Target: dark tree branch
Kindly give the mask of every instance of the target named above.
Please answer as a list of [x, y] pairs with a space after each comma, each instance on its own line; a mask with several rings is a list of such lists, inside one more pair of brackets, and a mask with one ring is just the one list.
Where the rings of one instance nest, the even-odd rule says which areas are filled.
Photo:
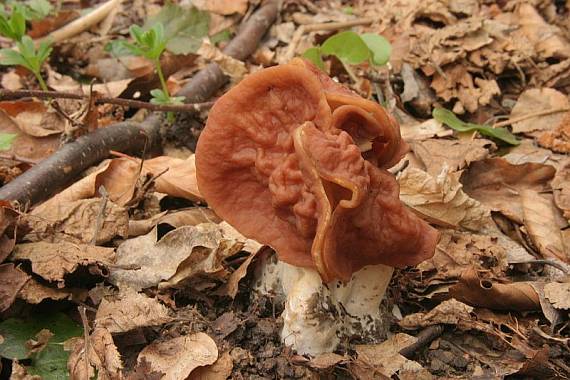
[[[75, 141], [66, 145], [49, 157], [36, 165], [0, 189], [0, 199], [20, 202], [22, 204], [34, 205], [47, 199], [64, 187], [69, 185], [82, 171], [106, 158], [111, 150], [141, 154], [146, 146], [147, 151], [159, 144], [161, 119], [160, 115], [152, 114], [142, 123], [124, 122], [100, 129], [79, 138]], [[269, 0], [245, 22], [236, 36], [224, 49], [224, 53], [242, 60], [254, 52], [260, 40], [277, 16], [278, 9], [277, 0]], [[208, 100], [227, 80], [217, 64], [212, 63], [195, 75], [192, 79], [177, 95], [185, 95], [187, 103], [198, 103]]]

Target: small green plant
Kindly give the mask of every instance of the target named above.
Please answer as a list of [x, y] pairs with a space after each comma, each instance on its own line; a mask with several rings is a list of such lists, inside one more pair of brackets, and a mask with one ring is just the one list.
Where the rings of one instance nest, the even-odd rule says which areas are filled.
[[0, 151], [2, 151], [10, 149], [12, 145], [13, 140], [17, 137], [17, 134], [5, 133], [0, 133]]
[[303, 56], [311, 61], [320, 68], [324, 70], [323, 55], [335, 55], [347, 68], [347, 64], [359, 64], [368, 60], [370, 64], [379, 66], [384, 65], [388, 62], [391, 52], [391, 45], [383, 36], [372, 33], [358, 34], [351, 31], [346, 31], [334, 35], [330, 37], [320, 46], [313, 47], [306, 50]]
[[0, 50], [0, 65], [12, 66], [17, 65], [22, 66], [32, 72], [38, 81], [42, 90], [47, 91], [47, 86], [41, 74], [41, 67], [48, 58], [52, 50], [49, 42], [43, 41], [36, 47], [32, 39], [26, 35], [26, 20], [45, 17], [51, 10], [51, 5], [44, 0], [33, 0], [23, 4], [17, 3], [12, 4], [10, 13], [2, 6], [0, 9], [0, 34], [14, 41], [16, 49], [5, 48]]
[[[111, 46], [111, 50], [120, 55], [126, 52], [138, 56], [144, 57], [154, 63], [161, 85], [161, 89], [155, 89], [150, 92], [152, 97], [151, 103], [158, 104], [181, 104], [185, 97], [174, 97], [170, 96], [160, 61], [162, 55], [166, 48], [168, 41], [165, 35], [163, 23], [155, 23], [151, 28], [145, 31], [139, 26], [135, 25], [131, 26], [129, 30], [130, 34], [133, 39], [133, 44], [124, 40], [114, 41]], [[169, 121], [172, 121], [173, 113], [168, 113]]]
[[511, 145], [519, 145], [520, 141], [506, 128], [494, 128], [488, 125], [484, 125], [464, 122], [457, 117], [453, 112], [443, 108], [435, 108], [432, 113], [433, 118], [442, 123], [459, 132], [469, 132], [476, 131], [485, 136], [497, 139]]

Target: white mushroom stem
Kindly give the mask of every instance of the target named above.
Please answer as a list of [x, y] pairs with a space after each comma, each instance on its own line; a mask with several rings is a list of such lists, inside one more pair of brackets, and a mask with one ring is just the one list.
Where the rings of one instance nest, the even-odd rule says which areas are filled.
[[281, 336], [284, 344], [291, 347], [300, 354], [317, 355], [334, 351], [343, 338], [357, 335], [366, 338], [381, 337], [385, 335], [385, 325], [380, 306], [394, 269], [383, 265], [368, 266], [353, 275], [352, 279], [345, 284], [336, 281], [325, 285], [315, 270], [296, 267], [270, 258], [263, 264], [258, 283], [258, 291], [284, 297], [285, 305], [283, 316], [284, 325]]

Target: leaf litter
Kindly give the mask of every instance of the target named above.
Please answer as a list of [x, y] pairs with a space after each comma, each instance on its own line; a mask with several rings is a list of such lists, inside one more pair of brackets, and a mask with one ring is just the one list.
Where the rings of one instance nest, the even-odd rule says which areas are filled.
[[[309, 358], [293, 353], [281, 341], [283, 298], [278, 292], [261, 294], [256, 286], [259, 270], [274, 253], [272, 249], [242, 236], [207, 207], [197, 187], [193, 149], [208, 112], [196, 112], [182, 129], [175, 124], [163, 130], [164, 151], [144, 159], [120, 153], [90, 169], [51, 199], [34, 207], [2, 205], [0, 219], [0, 354], [15, 378], [84, 378], [96, 374], [103, 379], [188, 379], [305, 378], [375, 379], [380, 378], [503, 378], [511, 376], [570, 378], [569, 360], [570, 260], [570, 104], [569, 5], [562, 2], [369, 0], [357, 2], [292, 0], [283, 3], [279, 16], [250, 59], [235, 59], [223, 49], [261, 2], [257, 1], [199, 1], [162, 6], [158, 1], [125, 0], [98, 25], [57, 44], [58, 58], [44, 64], [51, 90], [90, 94], [89, 86], [79, 78], [96, 78], [93, 95], [147, 100], [159, 82], [151, 63], [137, 56], [114, 57], [104, 49], [107, 41], [127, 37], [130, 24], [150, 26], [160, 20], [171, 37], [162, 63], [171, 90], [182, 87], [196, 71], [215, 61], [232, 80], [215, 97], [261, 67], [284, 63], [313, 47], [328, 74], [363, 96], [383, 103], [401, 123], [401, 133], [412, 149], [395, 169], [403, 202], [442, 233], [434, 257], [414, 267], [396, 270], [381, 308], [388, 310], [386, 340], [354, 335], [334, 352]], [[125, 120], [142, 120], [144, 111], [110, 104], [91, 106], [86, 101], [59, 101], [61, 113], [40, 100], [0, 100], [0, 132], [15, 135], [0, 156], [0, 178], [5, 184], [58, 149], [61, 140], [94, 129]], [[48, 34], [84, 12], [85, 2], [67, 2], [44, 22], [32, 21], [32, 33]], [[22, 70], [2, 69], [2, 88], [11, 91], [37, 87], [33, 77]], [[334, 44], [344, 32], [357, 37], [348, 51]], [[78, 311], [77, 304], [87, 305], [86, 321]]]

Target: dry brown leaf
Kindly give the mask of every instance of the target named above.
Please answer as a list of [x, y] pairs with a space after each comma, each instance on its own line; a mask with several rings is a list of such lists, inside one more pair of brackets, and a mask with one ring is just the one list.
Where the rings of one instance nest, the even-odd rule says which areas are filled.
[[544, 289], [545, 296], [552, 305], [557, 309], [570, 309], [570, 282], [560, 283], [555, 282], [551, 283], [545, 284]]
[[19, 90], [23, 88], [23, 86], [20, 75], [17, 74], [15, 70], [10, 70], [2, 75], [1, 81], [0, 84], [3, 88], [7, 90], [14, 91]]
[[137, 360], [139, 361], [146, 360], [150, 365], [153, 371], [164, 373], [163, 380], [175, 380], [186, 379], [196, 368], [207, 365], [213, 364], [218, 359], [218, 350], [216, 344], [207, 334], [199, 332], [191, 335], [183, 336], [164, 341], [156, 341], [145, 347], [140, 353]]
[[69, 300], [75, 302], [82, 302], [86, 300], [88, 293], [87, 289], [69, 288], [64, 288], [62, 289], [54, 288], [43, 285], [31, 277], [18, 293], [18, 298], [19, 298], [30, 304], [38, 304], [47, 299], [54, 300], [54, 301]]
[[554, 201], [557, 207], [562, 211], [565, 218], [570, 220], [570, 158], [569, 160], [564, 161], [557, 170], [553, 180], [552, 180], [551, 184], [553, 191], [554, 197]]
[[18, 127], [21, 131], [30, 136], [35, 137], [45, 137], [60, 134], [65, 128], [65, 119], [51, 107], [49, 108], [41, 101], [25, 102], [0, 102], [0, 106], [1, 112], [5, 112]]
[[197, 184], [196, 178], [195, 157], [196, 156], [192, 155], [185, 160], [171, 157], [163, 156], [147, 160], [143, 164], [143, 169], [155, 175], [165, 172], [156, 180], [156, 191], [175, 197], [185, 198], [194, 201], [198, 201], [202, 200]]
[[570, 262], [570, 255], [566, 251], [562, 237], [560, 228], [565, 226], [566, 222], [562, 217], [560, 211], [556, 208], [552, 199], [533, 190], [525, 189], [520, 192], [523, 209], [524, 223], [528, 234], [531, 240], [543, 257], [548, 258], [555, 258], [567, 263]]
[[556, 170], [551, 166], [533, 163], [528, 163], [520, 165], [514, 165], [501, 158], [491, 158], [480, 161], [474, 162], [462, 177], [463, 189], [470, 196], [492, 210], [501, 212], [510, 219], [520, 224], [524, 221], [522, 205], [520, 198], [520, 192], [526, 189], [542, 192], [549, 190], [548, 182], [552, 179]]
[[24, 366], [19, 364], [18, 361], [13, 361], [12, 364], [12, 373], [10, 377], [10, 380], [42, 380], [41, 376], [28, 374], [25, 367]]
[[351, 371], [360, 379], [364, 378], [377, 379], [381, 378], [390, 379], [394, 375], [401, 371], [419, 373], [428, 372], [418, 363], [408, 359], [401, 355], [399, 351], [408, 346], [416, 342], [417, 338], [403, 333], [399, 333], [382, 343], [374, 345], [356, 345], [355, 350], [358, 356], [351, 365]]
[[557, 169], [560, 165], [560, 161], [563, 161], [565, 157], [562, 155], [554, 153], [550, 150], [539, 147], [535, 144], [533, 140], [527, 139], [523, 139], [519, 145], [510, 149], [508, 154], [501, 157], [514, 165], [521, 165], [527, 163], [534, 163], [550, 165]]
[[161, 304], [157, 299], [148, 297], [144, 294], [129, 288], [124, 288], [116, 295], [104, 297], [99, 306], [95, 319], [95, 326], [105, 328], [113, 334], [127, 332], [137, 328], [151, 326], [160, 325], [172, 321], [167, 307]]
[[310, 367], [314, 369], [328, 369], [332, 368], [337, 365], [343, 363], [347, 361], [347, 357], [332, 352], [330, 353], [325, 353], [318, 355], [310, 360], [307, 364]]
[[139, 220], [129, 220], [128, 235], [130, 237], [134, 237], [146, 234], [152, 230], [157, 224], [167, 224], [176, 228], [189, 225], [197, 225], [201, 223], [219, 223], [221, 220], [211, 209], [202, 207], [193, 207], [191, 208], [171, 211], [167, 211], [157, 214], [150, 218]]
[[216, 361], [214, 364], [199, 367], [192, 371], [192, 373], [188, 376], [187, 380], [225, 380], [229, 378], [232, 372], [234, 366], [234, 362], [232, 357], [229, 352], [224, 352]]
[[63, 242], [57, 243], [40, 242], [17, 244], [10, 259], [20, 261], [31, 261], [32, 271], [48, 281], [57, 281], [59, 285], [63, 286], [65, 274], [72, 273], [80, 266], [85, 266], [89, 267], [91, 272], [107, 273], [107, 266], [113, 262], [115, 255], [113, 248], [109, 248]]
[[449, 290], [451, 295], [456, 299], [471, 305], [479, 307], [483, 307], [496, 310], [513, 310], [518, 311], [537, 310], [541, 310], [539, 295], [529, 283], [521, 282], [506, 284], [499, 283], [480, 278], [477, 272], [473, 269], [468, 269], [462, 275], [458, 284], [452, 286]]
[[457, 171], [466, 167], [472, 162], [481, 160], [485, 158], [489, 155], [489, 150], [493, 150], [496, 148], [494, 143], [488, 140], [483, 139], [467, 140], [457, 140], [429, 139], [424, 141], [418, 141], [411, 144], [414, 154], [420, 159], [424, 166], [424, 170], [433, 176], [437, 176], [441, 172], [444, 165], [448, 166], [450, 172]]
[[551, 149], [556, 152], [570, 154], [570, 112], [566, 112], [559, 125], [552, 130], [548, 130], [543, 132], [539, 137], [538, 142], [541, 146]]
[[[546, 110], [564, 108], [570, 107], [570, 102], [567, 96], [556, 90], [549, 88], [542, 88], [540, 89], [530, 89], [523, 92], [519, 97], [510, 115], [510, 119], [515, 119], [522, 116]], [[553, 114], [536, 117], [517, 122], [512, 125], [514, 133], [526, 133], [536, 131], [545, 131], [552, 130], [561, 124], [564, 117], [564, 113], [555, 113]]]
[[404, 140], [408, 141], [423, 140], [428, 139], [434, 137], [444, 137], [453, 135], [453, 130], [443, 127], [442, 123], [434, 119], [430, 119], [418, 124], [417, 122], [411, 123], [405, 123], [401, 124], [401, 135]]
[[0, 264], [0, 313], [6, 310], [11, 306], [19, 292], [28, 280], [30, 277], [18, 268], [16, 268], [14, 264], [10, 263]]
[[128, 229], [129, 218], [127, 209], [110, 201], [105, 203], [105, 208], [102, 210], [103, 200], [99, 198], [90, 198], [67, 202], [51, 202], [38, 206], [22, 218], [31, 229], [24, 238], [29, 241], [44, 241], [53, 243], [63, 241], [74, 243], [92, 243], [95, 232], [96, 234], [95, 245], [101, 245], [116, 237], [126, 238]]
[[234, 13], [238, 13], [243, 15], [247, 11], [248, 5], [248, 0], [193, 0], [192, 3], [194, 6], [202, 10], [222, 15], [229, 15]]
[[239, 81], [248, 71], [244, 63], [241, 61], [223, 53], [223, 52], [210, 43], [208, 40], [204, 40], [197, 53], [206, 60], [216, 62], [223, 72], [235, 81]]
[[446, 227], [456, 227], [460, 226], [474, 230], [478, 230], [488, 223], [490, 212], [476, 200], [471, 198], [462, 190], [462, 186], [459, 180], [461, 172], [450, 173], [445, 166], [437, 176], [433, 176], [419, 169], [411, 167], [405, 170], [398, 178], [400, 186], [400, 199], [407, 205], [422, 215], [431, 222]]
[[400, 326], [406, 329], [416, 329], [421, 327], [425, 327], [438, 324], [448, 324], [462, 326], [471, 320], [471, 314], [474, 308], [455, 299], [450, 299], [441, 303], [428, 312], [420, 312], [405, 316], [399, 323]]
[[[87, 348], [83, 338], [76, 339], [73, 343], [67, 365], [71, 380], [77, 380], [90, 379], [94, 376], [96, 371], [98, 380], [113, 380], [122, 378], [122, 370], [123, 366], [120, 355], [114, 343], [111, 333], [106, 328], [96, 327], [89, 336], [89, 343]], [[85, 361], [87, 357], [89, 361], [87, 368]], [[85, 352], [88, 347], [88, 354]], [[84, 370], [88, 368], [88, 373]]]

